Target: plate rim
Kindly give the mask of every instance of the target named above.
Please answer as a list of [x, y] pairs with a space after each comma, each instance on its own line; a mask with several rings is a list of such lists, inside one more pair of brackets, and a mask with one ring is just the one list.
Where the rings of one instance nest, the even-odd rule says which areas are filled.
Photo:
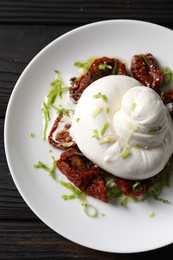
[[158, 24], [140, 20], [126, 19], [113, 19], [109, 20], [103, 20], [83, 25], [73, 29], [58, 37], [52, 41], [39, 51], [34, 57], [27, 65], [19, 77], [14, 86], [9, 99], [8, 102], [5, 114], [4, 127], [4, 141], [5, 155], [7, 162], [8, 167], [12, 178], [18, 191], [25, 202], [30, 209], [32, 211], [33, 211], [36, 216], [51, 229], [55, 232], [66, 238], [68, 240], [85, 247], [90, 248], [94, 250], [98, 250], [111, 253], [129, 253], [144, 252], [163, 247], [173, 243], [173, 241], [170, 241], [170, 243], [166, 243], [165, 245], [161, 245], [157, 247], [152, 247], [148, 249], [141, 251], [142, 250], [132, 251], [114, 251], [104, 250], [97, 248], [90, 247], [86, 245], [72, 240], [60, 233], [53, 230], [47, 222], [41, 217], [40, 216], [36, 210], [31, 207], [30, 203], [25, 197], [19, 186], [20, 186], [16, 181], [15, 177], [15, 173], [13, 172], [9, 156], [9, 151], [8, 142], [7, 137], [8, 139], [7, 131], [8, 133], [8, 120], [10, 112], [12, 100], [13, 100], [18, 85], [27, 72], [28, 68], [32, 66], [32, 65], [42, 54], [45, 50], [47, 50], [59, 40], [69, 36], [69, 35], [79, 31], [82, 30], [87, 27], [88, 28], [96, 25], [100, 25], [102, 24], [115, 22], [116, 23], [127, 23], [127, 22], [146, 25], [156, 27], [173, 32], [172, 30], [168, 28]]

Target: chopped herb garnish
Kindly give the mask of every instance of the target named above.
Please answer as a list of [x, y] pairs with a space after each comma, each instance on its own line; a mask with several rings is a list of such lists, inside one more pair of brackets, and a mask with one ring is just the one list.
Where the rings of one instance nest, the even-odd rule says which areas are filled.
[[98, 139], [99, 141], [100, 139], [99, 144], [109, 143], [107, 142], [112, 142], [114, 141], [114, 137], [112, 136], [108, 136], [102, 139], [101, 139], [105, 133], [109, 125], [106, 121], [102, 126], [100, 131], [100, 135], [98, 129], [93, 129], [93, 133], [92, 137]]
[[99, 69], [101, 70], [108, 69], [112, 69], [112, 66], [108, 64], [106, 64], [108, 63], [104, 61], [102, 64], [99, 64]]
[[43, 135], [43, 140], [46, 140], [46, 136], [48, 125], [49, 120], [50, 122], [50, 118], [49, 111], [51, 106], [54, 106], [54, 103], [58, 95], [61, 99], [62, 97], [63, 92], [68, 90], [70, 88], [68, 87], [63, 87], [61, 73], [60, 75], [59, 71], [55, 70], [56, 76], [55, 80], [51, 82], [51, 83], [52, 88], [51, 89], [47, 95], [47, 101], [42, 103], [42, 108], [41, 108], [44, 120]]
[[166, 67], [164, 67], [163, 69], [162, 67], [163, 79], [163, 83], [165, 86], [169, 84], [171, 82], [173, 73], [172, 72], [170, 68]]
[[99, 144], [103, 144], [107, 143], [114, 142], [114, 140], [115, 140], [113, 136], [108, 136], [106, 137], [101, 140], [100, 140]]
[[62, 106], [56, 107], [55, 105], [51, 104], [52, 107], [56, 110], [59, 115], [65, 115], [69, 117], [70, 117], [70, 112], [74, 112], [74, 109], [69, 109], [61, 107]]
[[85, 214], [90, 217], [96, 217], [98, 213], [96, 208], [92, 205], [87, 203], [86, 200], [86, 195], [72, 184], [69, 182], [60, 181], [60, 184], [64, 186], [64, 187], [68, 189], [73, 193], [69, 195], [64, 194], [63, 196], [62, 194], [62, 198], [65, 200], [77, 199], [76, 198], [83, 200], [81, 201], [85, 201], [82, 203], [82, 207], [83, 209]]
[[113, 178], [109, 179], [106, 183], [106, 187], [112, 187], [112, 185], [115, 185], [115, 180], [116, 179]]
[[139, 186], [140, 186], [140, 182], [138, 181], [137, 181], [132, 185], [132, 189], [135, 191], [138, 190]]
[[137, 196], [130, 196], [130, 197], [134, 202], [138, 202], [139, 200]]
[[161, 198], [160, 195], [160, 191], [156, 188], [158, 187], [154, 188], [156, 187], [152, 187], [148, 189], [150, 190], [148, 191], [150, 195], [151, 196], [155, 199], [164, 203], [168, 203], [170, 202], [166, 199]]
[[105, 122], [102, 126], [100, 132], [100, 134], [102, 137], [105, 133], [109, 125], [108, 122]]
[[48, 127], [48, 123], [50, 120], [49, 110], [47, 104], [44, 102], [43, 102], [41, 110], [43, 115], [44, 121], [43, 135], [43, 139], [45, 142], [46, 138], [46, 135]]
[[94, 118], [101, 112], [102, 108], [100, 107], [98, 107], [92, 112], [91, 116]]
[[89, 69], [96, 58], [92, 57], [94, 58], [89, 58], [87, 61], [83, 62], [78, 61], [74, 63], [74, 66], [76, 66], [82, 69], [83, 70], [83, 74], [84, 73]]
[[105, 110], [105, 112], [107, 115], [110, 111], [109, 107], [105, 107], [104, 112]]
[[38, 161], [38, 163], [33, 166], [36, 168], [41, 168], [48, 172], [50, 176], [54, 179], [55, 179], [55, 173], [56, 165], [56, 161], [53, 155], [52, 157], [52, 167], [51, 168], [47, 166], [47, 165], [40, 161]]
[[93, 97], [97, 99], [97, 98], [101, 98], [104, 102], [108, 102], [108, 98], [105, 96], [107, 95], [105, 95], [100, 92], [97, 94], [93, 95]]
[[34, 137], [36, 135], [32, 132], [30, 132], [29, 135], [30, 137]]
[[133, 102], [131, 107], [131, 111], [134, 111], [137, 105], [135, 102]]
[[155, 213], [153, 212], [152, 211], [149, 215], [150, 218], [155, 217]]
[[69, 182], [60, 181], [60, 184], [64, 186], [64, 187], [68, 189], [73, 193], [69, 195], [62, 195], [62, 197], [64, 200], [68, 200], [78, 198], [84, 201], [86, 200], [86, 195], [81, 191]]
[[85, 214], [90, 217], [96, 217], [98, 213], [96, 208], [92, 205], [87, 203], [82, 203], [82, 206]]
[[118, 185], [115, 183], [115, 179], [109, 179], [106, 184], [107, 194], [109, 200], [113, 200], [112, 199], [120, 197], [122, 194], [122, 192]]
[[80, 152], [75, 152], [76, 155], [84, 157], [84, 154]]
[[93, 133], [92, 137], [98, 139], [99, 139], [99, 133], [97, 129], [93, 129]]
[[62, 78], [60, 73], [58, 72], [60, 71], [55, 70], [56, 75], [55, 80], [51, 82], [52, 89], [50, 91], [47, 96], [48, 100], [47, 104], [50, 105], [50, 104], [54, 104], [55, 101], [57, 96], [59, 96], [61, 99], [62, 97], [63, 92], [67, 91], [70, 88], [68, 87], [63, 87]]
[[118, 74], [117, 73], [118, 63], [116, 58], [115, 60], [114, 66], [112, 70], [112, 75]]
[[140, 58], [144, 58], [142, 59], [146, 62], [144, 63], [150, 64], [151, 62], [149, 58], [149, 57], [144, 54], [139, 55], [142, 57]]
[[126, 206], [129, 200], [130, 199], [134, 201], [134, 202], [138, 202], [139, 200], [137, 196], [129, 195], [125, 195], [118, 185], [115, 183], [115, 179], [109, 179], [106, 184], [106, 188], [109, 201], [110, 200], [111, 200], [115, 198], [119, 198], [121, 199], [120, 204], [122, 206]]
[[76, 118], [76, 122], [79, 122], [80, 120], [80, 118]]
[[134, 191], [141, 192], [143, 190], [143, 186], [141, 182], [139, 181], [135, 181], [132, 186], [132, 190]]
[[122, 206], [126, 206], [128, 202], [129, 198], [130, 197], [126, 195], [122, 195], [122, 198], [120, 204]]
[[130, 196], [123, 194], [122, 197], [120, 204], [122, 206], [126, 206], [129, 200], [130, 199], [132, 199], [134, 202], [138, 202], [139, 201], [137, 196]]
[[131, 154], [129, 148], [127, 147], [125, 147], [123, 151], [120, 155], [121, 158], [124, 159], [127, 157]]
[[152, 129], [148, 131], [148, 134], [156, 134], [160, 133], [160, 132], [162, 128], [162, 126], [158, 126], [158, 127]]
[[142, 203], [143, 202], [147, 199], [149, 198], [147, 197], [153, 197], [154, 199], [164, 203], [168, 203], [170, 202], [166, 199], [161, 198], [160, 196], [164, 188], [164, 187], [169, 186], [169, 175], [167, 171], [167, 169], [166, 169], [163, 175], [157, 183], [152, 185], [149, 189], [147, 193], [141, 198]]

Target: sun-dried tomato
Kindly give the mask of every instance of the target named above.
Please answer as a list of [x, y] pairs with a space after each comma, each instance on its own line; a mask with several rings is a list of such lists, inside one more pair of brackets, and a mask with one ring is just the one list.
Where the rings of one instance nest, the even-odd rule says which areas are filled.
[[150, 178], [138, 181], [133, 180], [129, 180], [117, 177], [115, 180], [115, 182], [119, 187], [123, 193], [124, 194], [128, 196], [139, 196], [146, 193], [149, 189], [151, 187], [158, 184], [163, 177], [164, 177], [167, 172], [168, 174], [168, 169], [171, 169], [173, 164], [173, 155], [172, 155], [165, 167], [164, 169], [154, 176]]
[[161, 97], [163, 101], [163, 102], [165, 105], [169, 104], [168, 107], [170, 114], [173, 120], [173, 90], [170, 90], [166, 92], [161, 95]]
[[160, 96], [163, 79], [163, 74], [155, 58], [152, 54], [149, 53], [144, 55], [143, 54], [139, 55], [135, 55], [132, 57], [131, 64], [131, 70], [134, 77], [136, 79], [144, 85], [151, 88], [157, 92]]
[[119, 187], [123, 193], [124, 194], [128, 196], [139, 196], [145, 193], [148, 188], [148, 185], [144, 184], [146, 183], [140, 184], [140, 186], [136, 189], [134, 189], [133, 186], [134, 182], [130, 180], [120, 178], [116, 178], [118, 179], [115, 179], [115, 182]]
[[74, 81], [72, 86], [69, 88], [71, 98], [76, 102], [78, 101], [80, 97], [83, 92], [90, 84], [96, 80], [105, 76], [112, 75], [116, 75], [114, 74], [121, 75], [128, 75], [128, 73], [126, 69], [125, 64], [123, 63], [119, 60], [115, 58], [102, 57], [102, 58], [95, 59], [88, 71], [84, 74], [78, 79]]
[[162, 96], [161, 96], [164, 103], [165, 104], [169, 104], [167, 103], [173, 102], [173, 90], [170, 90], [162, 94]]
[[102, 170], [92, 162], [82, 155], [80, 151], [76, 148], [71, 148], [61, 154], [60, 158], [57, 162], [57, 166], [58, 168], [67, 178], [70, 181], [83, 192], [88, 195], [101, 200], [104, 202], [107, 202], [107, 195], [105, 185], [105, 183], [102, 177]]
[[48, 136], [48, 142], [53, 146], [57, 148], [63, 149], [67, 149], [67, 148], [76, 146], [75, 142], [72, 139], [72, 138], [69, 133], [69, 129], [71, 126], [70, 124], [66, 124], [63, 129], [59, 132], [56, 133], [54, 139], [53, 136], [54, 132], [57, 130], [60, 122], [63, 117], [63, 115], [59, 115], [56, 119], [54, 123]]
[[91, 181], [89, 186], [88, 184], [85, 190], [85, 193], [95, 198], [99, 199], [104, 202], [108, 202], [107, 194], [105, 186], [105, 182], [103, 180], [101, 176], [96, 176], [92, 181], [92, 183]]

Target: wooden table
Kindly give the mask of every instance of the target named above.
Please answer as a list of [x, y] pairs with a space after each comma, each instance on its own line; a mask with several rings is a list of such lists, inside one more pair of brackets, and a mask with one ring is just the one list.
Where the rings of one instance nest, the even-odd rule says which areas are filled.
[[153, 251], [135, 254], [116, 254], [101, 252], [86, 248], [69, 241], [53, 231], [42, 222], [38, 218], [25, 203], [15, 186], [10, 174], [7, 164], [4, 149], [3, 133], [4, 129], [4, 121], [6, 109], [10, 95], [21, 73], [34, 56], [44, 47], [53, 40], [72, 29], [85, 24], [102, 20], [113, 19], [134, 19], [157, 23], [173, 30], [173, 1], [165, 0], [139, 0], [110, 0], [106, 1], [102, 0], [98, 1], [91, 0], [85, 1], [79, 0], [75, 1], [71, 0], [54, 0], [50, 1], [42, 0], [20, 0], [16, 1], [2, 0], [0, 2], [0, 259], [131, 259], [153, 257], [158, 259], [162, 259], [173, 252], [173, 244]]

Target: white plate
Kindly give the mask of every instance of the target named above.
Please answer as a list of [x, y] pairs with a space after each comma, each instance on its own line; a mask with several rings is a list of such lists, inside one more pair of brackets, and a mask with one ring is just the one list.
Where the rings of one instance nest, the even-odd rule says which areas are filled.
[[[54, 41], [41, 51], [31, 62], [24, 71], [18, 81], [11, 96], [7, 110], [5, 124], [5, 147], [8, 163], [12, 176], [17, 188], [28, 205], [39, 218], [51, 228], [55, 231], [68, 239], [86, 247], [109, 252], [117, 252], [121, 253], [140, 252], [158, 248], [169, 244], [173, 242], [173, 183], [171, 188], [165, 189], [163, 196], [169, 199], [170, 205], [151, 200], [144, 203], [131, 203], [125, 208], [118, 205], [112, 205], [103, 203], [95, 199], [89, 198], [89, 202], [97, 208], [100, 212], [105, 214], [105, 216], [100, 215], [96, 218], [91, 218], [85, 215], [81, 209], [81, 202], [78, 200], [64, 201], [61, 197], [61, 195], [69, 192], [57, 182], [53, 181], [43, 170], [37, 170], [32, 166], [39, 160], [51, 165], [50, 145], [42, 141], [42, 118], [40, 109], [43, 98], [49, 89], [49, 85], [54, 77], [54, 69], [59, 69], [64, 78], [77, 72], [73, 65], [74, 61], [81, 61], [93, 56], [111, 56], [118, 57], [128, 62], [134, 54], [150, 52], [157, 57], [162, 66], [168, 66], [173, 70], [172, 54], [173, 38], [173, 31], [154, 24], [139, 21], [125, 20], [111, 20], [91, 24], [81, 27], [65, 34]], [[29, 135], [30, 130], [36, 134], [32, 139]], [[148, 217], [151, 212], [155, 212], [155, 218]], [[57, 158], [59, 153], [53, 155]]]

